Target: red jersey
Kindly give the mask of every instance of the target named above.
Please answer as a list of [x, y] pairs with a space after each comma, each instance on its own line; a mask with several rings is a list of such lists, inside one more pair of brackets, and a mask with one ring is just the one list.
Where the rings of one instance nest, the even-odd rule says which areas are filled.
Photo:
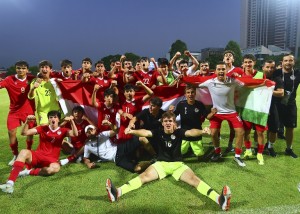
[[233, 67], [232, 69], [227, 72], [227, 76], [232, 77], [240, 77], [244, 75], [244, 72], [242, 68], [238, 67]]
[[[84, 120], [80, 123], [78, 123], [74, 120], [75, 125], [77, 128], [78, 132], [78, 136], [72, 137], [71, 138], [71, 143], [74, 147], [75, 149], [79, 149], [83, 147], [87, 138], [87, 137], [84, 130], [86, 126], [90, 125], [88, 121]], [[72, 129], [70, 122], [65, 125], [65, 128]]]
[[119, 105], [113, 104], [113, 106], [109, 108], [103, 103], [105, 102], [99, 102], [98, 105], [98, 128], [102, 131], [106, 131], [111, 129], [110, 126], [104, 126], [102, 125], [102, 121], [105, 119], [112, 123], [112, 124], [116, 124], [116, 114], [119, 108]]
[[[134, 116], [141, 111], [142, 111], [142, 107], [144, 103], [142, 99], [144, 98], [142, 97], [139, 98], [141, 99], [133, 99], [133, 101], [125, 101], [122, 106], [122, 110], [124, 113], [128, 113], [133, 115]], [[131, 120], [126, 117], [125, 119], [123, 116], [121, 116], [120, 121], [120, 127], [119, 131], [118, 136], [119, 141], [122, 142], [132, 138], [133, 136], [129, 134], [127, 136], [124, 132], [125, 130], [128, 126], [130, 121]]]
[[103, 90], [104, 90], [110, 87], [111, 83], [112, 80], [107, 78], [107, 77], [102, 78], [98, 77], [94, 78], [96, 77], [91, 77], [90, 80], [90, 82], [92, 82], [99, 85], [102, 91]]
[[51, 72], [50, 75], [51, 78], [62, 79], [63, 81], [66, 80], [75, 80], [74, 72], [72, 69], [72, 73], [70, 77], [68, 77], [64, 76], [63, 72]]
[[[149, 87], [151, 87], [155, 82], [152, 77], [153, 75], [156, 71], [153, 70], [148, 72], [145, 72], [141, 70], [139, 71], [137, 71], [133, 73], [134, 78], [140, 81], [144, 84]], [[155, 75], [154, 76], [155, 78]]]
[[29, 75], [23, 80], [17, 79], [17, 75], [12, 75], [5, 78], [5, 79], [0, 82], [0, 88], [6, 88], [7, 91], [10, 99], [10, 113], [20, 112], [23, 113], [33, 114], [35, 110], [35, 105], [34, 100], [29, 100], [27, 97], [30, 89], [30, 85], [31, 81], [36, 77]]
[[48, 124], [43, 126], [40, 126], [36, 127], [37, 131], [37, 132], [40, 136], [39, 139], [39, 143], [38, 147], [36, 151], [39, 151], [48, 156], [54, 158], [58, 160], [60, 155], [61, 146], [64, 138], [66, 137], [69, 130], [70, 129], [58, 127], [56, 130], [51, 130]]

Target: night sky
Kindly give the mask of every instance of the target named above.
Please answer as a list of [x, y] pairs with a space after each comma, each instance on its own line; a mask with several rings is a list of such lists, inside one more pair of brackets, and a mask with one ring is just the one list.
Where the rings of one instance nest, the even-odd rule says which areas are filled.
[[46, 59], [50, 60], [55, 68], [59, 68], [59, 61], [66, 58], [72, 60], [74, 69], [80, 68], [81, 58], [90, 57], [94, 62], [107, 55], [122, 54], [126, 52], [131, 52], [141, 56], [156, 57], [164, 57], [169, 50], [172, 43], [179, 39], [185, 42], [190, 51], [199, 51], [203, 48], [210, 47], [225, 47], [229, 40], [240, 41], [240, 0], [188, 0], [184, 1], [164, 0], [0, 0], [0, 67], [9, 67], [17, 61], [22, 59], [28, 61], [31, 66], [37, 65], [39, 61]]

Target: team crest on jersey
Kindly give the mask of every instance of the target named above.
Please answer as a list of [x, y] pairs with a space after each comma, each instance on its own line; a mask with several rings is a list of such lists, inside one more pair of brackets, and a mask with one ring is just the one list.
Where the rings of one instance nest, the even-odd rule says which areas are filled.
[[132, 102], [132, 105], [135, 106], [135, 102]]
[[107, 83], [109, 81], [105, 80], [104, 79], [104, 83]]
[[21, 87], [20, 91], [21, 89], [21, 93], [25, 93], [25, 88], [23, 87]]
[[114, 113], [114, 109], [110, 109], [110, 112], [113, 113]]
[[198, 113], [199, 111], [199, 109], [197, 108], [195, 108], [195, 112]]
[[61, 131], [60, 130], [56, 133], [59, 135], [61, 135]]
[[172, 134], [171, 137], [172, 140], [176, 139], [176, 136]]

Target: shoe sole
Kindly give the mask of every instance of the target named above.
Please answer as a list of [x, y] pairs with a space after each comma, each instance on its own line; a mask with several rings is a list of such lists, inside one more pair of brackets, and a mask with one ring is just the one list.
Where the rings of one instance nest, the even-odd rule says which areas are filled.
[[242, 163], [234, 158], [233, 160], [234, 160], [239, 166], [244, 167], [247, 165], [244, 163]]
[[9, 190], [7, 188], [3, 189], [1, 187], [2, 192], [10, 194], [12, 194], [14, 190], [13, 189]]
[[225, 205], [225, 207], [223, 204], [222, 209], [223, 210], [228, 211], [230, 207], [231, 193], [230, 188], [227, 186], [226, 185], [223, 189], [223, 196], [226, 197], [227, 201]]
[[112, 188], [111, 181], [110, 179], [107, 179], [106, 184], [106, 190], [108, 194], [108, 199], [109, 197], [110, 202], [115, 202], [116, 199], [115, 198], [111, 192], [111, 186]]

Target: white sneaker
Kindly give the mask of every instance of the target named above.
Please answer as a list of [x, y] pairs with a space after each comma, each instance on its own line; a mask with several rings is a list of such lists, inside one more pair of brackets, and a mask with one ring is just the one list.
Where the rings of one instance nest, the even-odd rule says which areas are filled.
[[67, 158], [65, 159], [60, 160], [61, 167], [62, 166], [63, 166], [67, 164], [68, 162], [69, 164], [69, 160]]
[[12, 159], [8, 164], [9, 166], [13, 166], [14, 163], [17, 157], [15, 154]]
[[1, 184], [0, 187], [1, 190], [6, 193], [11, 193], [9, 194], [13, 193], [14, 190], [13, 185], [7, 183], [5, 184]]
[[28, 176], [31, 170], [25, 169], [23, 171], [19, 172], [18, 177], [23, 177]]
[[234, 161], [240, 166], [243, 167], [247, 166], [246, 165], [240, 157], [234, 157]]

